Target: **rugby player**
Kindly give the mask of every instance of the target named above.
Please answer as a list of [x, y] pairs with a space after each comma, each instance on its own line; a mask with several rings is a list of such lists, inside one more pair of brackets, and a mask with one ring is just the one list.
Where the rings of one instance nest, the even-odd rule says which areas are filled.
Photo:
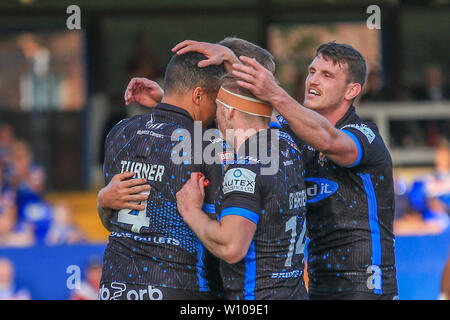
[[[235, 149], [236, 157], [226, 161], [226, 167], [215, 206], [219, 220], [211, 219], [202, 209], [204, 195], [203, 178], [199, 180], [196, 173], [191, 173], [191, 178], [177, 194], [178, 210], [188, 224], [208, 250], [221, 259], [220, 268], [226, 298], [242, 300], [283, 299], [306, 299], [307, 295], [303, 279], [306, 193], [303, 177], [303, 161], [298, 148], [289, 135], [276, 129], [268, 129], [273, 107], [255, 99], [251, 93], [239, 87], [234, 77], [226, 77], [217, 97], [217, 107], [216, 120], [221, 134]], [[268, 154], [275, 158], [279, 166], [272, 172], [265, 173], [262, 169], [270, 163], [263, 157]]]
[[[123, 120], [116, 125], [110, 132], [105, 143], [105, 157], [104, 168], [106, 184], [118, 173], [131, 172], [122, 175], [119, 180], [134, 176], [139, 184], [134, 186], [134, 192], [143, 193], [128, 200], [144, 202], [136, 210], [132, 210], [132, 203], [124, 209], [105, 212], [100, 200], [100, 208], [102, 220], [112, 233], [105, 251], [99, 299], [204, 299], [217, 298], [216, 292], [220, 290], [220, 281], [213, 281], [217, 277], [216, 262], [185, 223], [177, 210], [175, 194], [189, 178], [191, 172], [201, 172], [209, 179], [211, 184], [206, 190], [205, 201], [213, 204], [215, 197], [218, 178], [221, 174], [221, 166], [197, 164], [193, 161], [193, 149], [189, 160], [180, 164], [175, 164], [173, 151], [177, 141], [173, 141], [172, 136], [173, 132], [187, 132], [194, 136], [194, 121], [201, 121], [204, 127], [215, 117], [215, 100], [221, 77], [225, 72], [223, 65], [200, 68], [196, 65], [206, 57], [198, 53], [189, 53], [185, 55], [174, 55], [167, 66], [164, 82], [165, 92], [161, 102], [150, 113]], [[140, 186], [144, 183], [151, 183], [152, 188]], [[180, 135], [180, 141], [185, 136]]]
[[252, 92], [256, 97], [271, 104], [281, 115], [279, 120], [283, 127], [297, 137], [296, 144], [303, 145], [306, 169], [306, 179], [308, 194], [307, 226], [310, 239], [308, 249], [309, 299], [398, 299], [394, 246], [393, 220], [394, 216], [394, 198], [391, 157], [374, 123], [363, 120], [356, 113], [353, 101], [360, 93], [366, 77], [366, 63], [361, 54], [349, 45], [331, 42], [320, 45], [313, 60], [308, 68], [308, 75], [305, 81], [305, 102], [301, 105], [280, 87], [272, 74], [254, 60], [247, 57], [241, 57], [243, 64], [233, 64], [233, 74], [241, 79], [238, 84]]
[[[99, 206], [99, 214], [103, 224], [108, 230], [113, 231], [111, 222], [118, 218], [111, 214], [117, 211], [112, 211], [111, 208], [118, 210], [122, 209], [128, 212], [132, 209], [141, 212], [149, 211], [145, 204], [139, 203], [147, 200], [148, 194], [138, 194], [141, 192], [148, 191], [148, 184], [141, 185], [147, 182], [146, 178], [135, 179], [127, 180], [135, 175], [135, 172], [125, 172], [115, 175], [111, 180], [111, 174], [108, 173], [108, 185], [99, 192], [98, 202]], [[125, 94], [125, 99], [127, 104], [133, 101], [138, 102], [147, 107], [155, 107], [164, 95], [164, 91], [153, 81], [142, 78], [134, 78], [130, 83]], [[227, 38], [222, 41], [224, 45], [228, 46], [233, 49], [239, 48], [239, 53], [254, 57], [264, 65], [273, 70], [275, 65], [274, 64], [272, 55], [265, 50], [253, 44], [241, 39], [235, 38]], [[234, 62], [239, 61], [232, 51], [228, 49], [224, 51], [222, 47], [215, 47], [220, 49], [221, 56], [227, 56], [227, 60]], [[164, 296], [170, 299], [179, 297], [186, 298], [185, 296], [174, 295], [175, 291], [171, 291], [171, 295]], [[207, 188], [210, 192], [218, 188], [213, 183]], [[211, 52], [215, 52], [215, 48], [211, 46]], [[130, 170], [131, 166], [128, 168], [121, 168], [125, 170]], [[212, 206], [205, 205], [206, 209]], [[209, 201], [207, 196], [205, 201]], [[111, 259], [115, 258], [112, 254]], [[189, 294], [188, 298], [193, 296]], [[195, 298], [204, 298], [196, 296]], [[162, 274], [163, 278], [166, 275]]]

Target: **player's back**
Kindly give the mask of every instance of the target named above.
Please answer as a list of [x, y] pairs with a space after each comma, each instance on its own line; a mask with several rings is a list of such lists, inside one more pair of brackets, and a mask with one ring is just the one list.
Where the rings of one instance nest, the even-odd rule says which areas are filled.
[[[306, 230], [305, 219], [306, 192], [303, 177], [303, 160], [298, 148], [289, 136], [282, 131], [269, 129], [258, 132], [258, 143], [252, 144], [261, 147], [261, 141], [267, 139], [268, 153], [279, 164], [273, 173], [268, 170], [264, 175], [262, 168], [268, 169], [271, 165], [263, 163], [261, 149], [257, 151], [257, 156], [239, 156], [233, 163], [226, 165], [226, 170], [216, 206], [222, 217], [238, 206], [239, 210], [230, 214], [238, 214], [240, 209], [243, 216], [258, 224], [248, 251], [244, 259], [234, 264], [227, 264], [221, 260], [221, 272], [227, 297], [231, 299], [306, 299], [306, 293], [303, 280], [303, 258], [304, 238]], [[279, 147], [271, 146], [271, 136], [275, 138]], [[246, 143], [246, 150], [250, 150], [251, 138]]]
[[[213, 183], [218, 180], [209, 176], [214, 166], [208, 167], [193, 163], [192, 159], [184, 160], [181, 164], [177, 162], [184, 155], [178, 153], [176, 148], [186, 138], [186, 134], [193, 136], [194, 122], [185, 110], [166, 104], [159, 104], [151, 113], [124, 120], [115, 126], [107, 137], [104, 169], [107, 184], [115, 174], [126, 171], [136, 172], [135, 178], [146, 178], [151, 186], [148, 199], [145, 203], [145, 209], [138, 212], [134, 210], [121, 210], [114, 213], [111, 219], [112, 229], [108, 246], [105, 253], [102, 282], [119, 282], [135, 284], [151, 284], [170, 288], [203, 291], [208, 291], [208, 272], [205, 249], [177, 211], [176, 194], [194, 171], [202, 171], [212, 182], [206, 191], [208, 200], [217, 188]], [[172, 134], [181, 137], [172, 142]], [[180, 153], [190, 151], [184, 148]]]

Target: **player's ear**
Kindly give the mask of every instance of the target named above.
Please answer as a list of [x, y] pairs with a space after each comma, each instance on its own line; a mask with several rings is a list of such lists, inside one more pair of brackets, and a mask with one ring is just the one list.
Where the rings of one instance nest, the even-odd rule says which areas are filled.
[[233, 108], [225, 108], [225, 114], [226, 120], [230, 121], [235, 115], [236, 110]]
[[357, 97], [360, 93], [362, 89], [361, 85], [358, 83], [350, 83], [348, 86], [348, 88], [344, 98], [350, 101]]
[[199, 106], [201, 102], [204, 97], [204, 90], [200, 87], [196, 87], [192, 92], [192, 100], [194, 104], [195, 105]]

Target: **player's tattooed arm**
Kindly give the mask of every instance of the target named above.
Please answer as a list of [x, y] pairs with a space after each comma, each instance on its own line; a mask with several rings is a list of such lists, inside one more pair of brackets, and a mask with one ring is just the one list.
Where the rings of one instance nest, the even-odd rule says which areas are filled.
[[110, 230], [111, 225], [110, 223], [110, 219], [114, 210], [126, 209], [139, 210], [144, 210], [145, 206], [138, 203], [148, 198], [148, 194], [140, 194], [141, 192], [150, 190], [151, 188], [146, 179], [132, 179], [135, 174], [134, 172], [124, 172], [114, 176], [108, 184], [108, 185], [101, 189], [98, 194], [98, 203], [97, 210], [102, 223], [106, 229]]
[[197, 52], [203, 54], [207, 59], [203, 60], [198, 63], [198, 67], [204, 67], [212, 65], [219, 65], [223, 63], [225, 68], [230, 73], [233, 69], [232, 67], [233, 63], [240, 63], [240, 60], [236, 56], [231, 49], [221, 45], [212, 43], [195, 41], [191, 40], [186, 40], [177, 44], [171, 51], [179, 55], [189, 52]]
[[204, 198], [204, 177], [198, 178], [198, 173], [194, 172], [180, 191], [176, 194], [178, 209], [184, 220], [191, 228], [206, 248], [220, 259], [224, 260], [228, 263], [236, 263], [243, 259], [247, 253], [254, 234], [256, 230], [256, 224], [243, 217], [235, 215], [228, 215], [224, 217], [219, 221], [210, 218], [202, 209]]
[[129, 83], [125, 92], [124, 96], [125, 104], [128, 105], [133, 102], [137, 102], [143, 106], [151, 108], [155, 107], [159, 103], [160, 103], [164, 94], [163, 90], [158, 83], [149, 79], [143, 78], [132, 78]]

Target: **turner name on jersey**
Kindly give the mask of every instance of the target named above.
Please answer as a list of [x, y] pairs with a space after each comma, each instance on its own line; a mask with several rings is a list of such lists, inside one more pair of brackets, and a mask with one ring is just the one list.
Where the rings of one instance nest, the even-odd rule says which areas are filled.
[[121, 160], [121, 172], [136, 172], [136, 178], [141, 179], [139, 178], [144, 178], [150, 181], [157, 181], [161, 182], [165, 170], [165, 166], [163, 165], [151, 164], [139, 162]]

